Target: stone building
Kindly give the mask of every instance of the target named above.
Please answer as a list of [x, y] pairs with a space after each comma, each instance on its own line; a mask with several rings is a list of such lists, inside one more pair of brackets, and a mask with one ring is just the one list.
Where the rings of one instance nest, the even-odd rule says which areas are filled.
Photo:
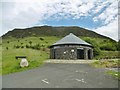
[[87, 60], [88, 59], [92, 59], [93, 57], [93, 49], [92, 45], [82, 40], [78, 37], [71, 33], [70, 34], [66, 36], [57, 42], [50, 46], [50, 58], [53, 59], [63, 59], [72, 60], [83, 59]]

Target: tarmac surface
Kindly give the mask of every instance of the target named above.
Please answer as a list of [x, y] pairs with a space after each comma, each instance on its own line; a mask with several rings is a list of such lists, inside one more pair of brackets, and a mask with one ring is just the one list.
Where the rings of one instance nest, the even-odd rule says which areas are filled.
[[88, 64], [60, 64], [46, 63], [40, 67], [33, 69], [21, 72], [11, 74], [7, 75], [4, 75], [2, 78], [2, 87], [5, 88], [118, 88], [118, 80], [105, 73], [106, 69], [99, 68], [95, 68], [91, 66]]

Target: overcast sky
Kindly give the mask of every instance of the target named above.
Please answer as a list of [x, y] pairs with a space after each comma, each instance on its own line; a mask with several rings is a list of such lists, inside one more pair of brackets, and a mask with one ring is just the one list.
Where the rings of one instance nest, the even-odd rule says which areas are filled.
[[0, 12], [2, 9], [2, 15], [1, 13], [0, 18], [2, 22], [0, 22], [1, 31], [0, 35], [2, 35], [10, 30], [14, 29], [15, 28], [25, 28], [29, 27], [46, 25], [55, 26], [77, 26], [82, 27], [87, 29], [92, 30], [100, 34], [110, 37], [115, 40], [118, 40], [118, 1], [116, 0], [1, 0], [0, 3]]

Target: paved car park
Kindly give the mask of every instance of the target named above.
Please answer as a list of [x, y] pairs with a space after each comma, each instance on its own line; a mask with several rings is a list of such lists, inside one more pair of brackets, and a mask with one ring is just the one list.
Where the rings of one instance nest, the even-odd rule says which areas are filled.
[[47, 63], [37, 68], [21, 72], [11, 74], [7, 75], [4, 75], [2, 79], [3, 79], [3, 88], [117, 88], [118, 86], [118, 80], [110, 76], [105, 73], [106, 69], [99, 68], [95, 68], [91, 66], [88, 64], [61, 64], [55, 63], [57, 64], [51, 63]]

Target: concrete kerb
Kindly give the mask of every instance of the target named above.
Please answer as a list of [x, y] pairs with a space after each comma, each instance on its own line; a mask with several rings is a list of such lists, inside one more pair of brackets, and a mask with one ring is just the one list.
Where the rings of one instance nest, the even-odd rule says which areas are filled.
[[80, 63], [86, 64], [95, 62], [96, 61], [98, 60], [67, 60], [55, 59], [50, 59], [43, 62], [48, 63], [71, 63], [75, 64]]

